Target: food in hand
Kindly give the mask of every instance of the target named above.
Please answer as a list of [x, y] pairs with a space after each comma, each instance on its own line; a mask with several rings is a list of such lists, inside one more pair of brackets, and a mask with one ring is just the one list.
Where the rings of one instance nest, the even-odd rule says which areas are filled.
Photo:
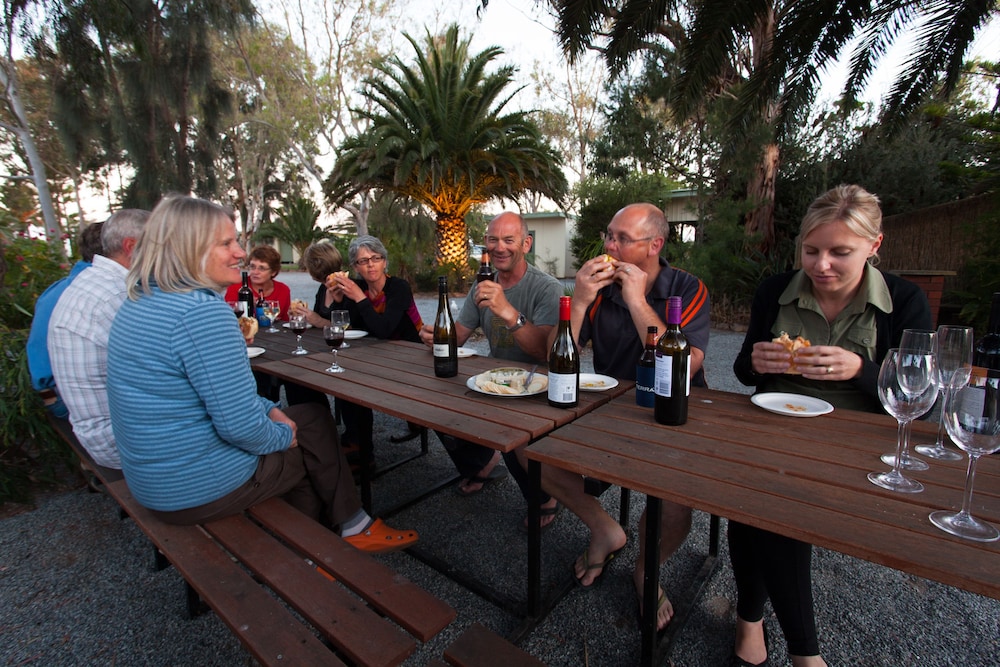
[[475, 379], [476, 386], [482, 391], [489, 393], [508, 395], [516, 395], [528, 393], [537, 393], [548, 388], [548, 377], [541, 374], [535, 374], [529, 386], [525, 388], [525, 382], [529, 374], [528, 370], [517, 368], [498, 368], [477, 375]]
[[304, 310], [308, 310], [308, 305], [304, 300], [296, 299], [291, 301], [290, 306], [290, 311]]
[[801, 374], [801, 371], [796, 367], [795, 359], [797, 352], [802, 349], [811, 345], [810, 341], [800, 336], [798, 336], [792, 340], [786, 332], [782, 331], [779, 337], [772, 339], [772, 343], [777, 343], [784, 346], [791, 356], [791, 364], [788, 370], [785, 371], [786, 374]]
[[328, 275], [326, 281], [327, 284], [330, 285], [334, 284], [337, 277], [347, 278], [349, 275], [348, 271], [337, 271]]
[[241, 316], [238, 321], [243, 337], [247, 340], [252, 339], [258, 331], [258, 323], [256, 318], [244, 316]]

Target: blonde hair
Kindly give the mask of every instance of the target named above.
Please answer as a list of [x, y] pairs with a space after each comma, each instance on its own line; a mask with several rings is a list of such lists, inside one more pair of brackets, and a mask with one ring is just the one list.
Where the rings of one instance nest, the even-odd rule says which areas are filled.
[[[812, 231], [822, 224], [842, 222], [855, 234], [874, 243], [882, 233], [882, 214], [878, 197], [858, 185], [839, 185], [816, 198], [810, 205], [800, 225], [800, 231], [796, 241], [797, 250], [796, 255], [797, 261], [802, 242]], [[870, 260], [873, 264], [878, 262], [877, 252]]]
[[205, 200], [179, 195], [168, 195], [157, 204], [144, 228], [133, 255], [131, 268], [125, 281], [129, 298], [135, 300], [142, 293], [151, 294], [153, 285], [165, 292], [187, 292], [202, 288], [220, 290], [227, 286], [217, 284], [207, 277], [205, 269], [209, 253], [215, 240], [219, 223], [232, 224], [232, 216], [226, 208]]

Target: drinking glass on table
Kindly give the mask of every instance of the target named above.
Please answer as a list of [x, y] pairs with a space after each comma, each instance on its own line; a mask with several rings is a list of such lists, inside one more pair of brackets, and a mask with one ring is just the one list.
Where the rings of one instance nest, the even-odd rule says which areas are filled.
[[887, 412], [898, 420], [897, 447], [894, 466], [890, 472], [870, 473], [868, 478], [873, 484], [894, 491], [914, 493], [924, 490], [920, 482], [906, 477], [901, 473], [903, 456], [909, 435], [908, 426], [912, 420], [926, 413], [933, 405], [937, 396], [937, 385], [933, 380], [934, 367], [933, 354], [920, 350], [910, 350], [894, 348], [888, 352], [882, 363], [878, 378], [878, 395]]
[[307, 327], [307, 324], [305, 316], [291, 316], [289, 319], [289, 327], [297, 337], [297, 347], [291, 354], [300, 355], [309, 353], [301, 346], [301, 339]]
[[959, 512], [947, 511], [934, 511], [929, 516], [931, 522], [942, 530], [963, 538], [984, 542], [996, 541], [1000, 536], [1000, 531], [993, 525], [975, 519], [970, 512], [976, 464], [980, 456], [1000, 451], [1000, 379], [974, 375], [964, 387], [953, 386], [944, 411], [947, 432], [956, 445], [967, 453], [969, 458], [962, 508]]
[[227, 303], [233, 311], [237, 318], [242, 317], [244, 312], [243, 304], [238, 301], [227, 301]]
[[[342, 328], [346, 332], [350, 325], [350, 313], [346, 310], [333, 310], [331, 313], [331, 325], [338, 326]], [[340, 346], [344, 349], [351, 347], [346, 341]]]
[[280, 313], [280, 302], [276, 300], [268, 300], [264, 302], [264, 315], [270, 322], [269, 328], [265, 330], [268, 333], [280, 333], [280, 329], [276, 328], [276, 321]]
[[951, 387], [958, 389], [968, 383], [972, 368], [973, 346], [973, 329], [968, 327], [942, 325], [938, 328], [935, 341], [935, 357], [941, 403], [941, 412], [936, 442], [932, 445], [926, 444], [917, 445], [914, 449], [920, 454], [938, 460], [960, 460], [962, 455], [944, 447], [946, 436], [945, 412], [950, 394], [947, 390]]
[[[904, 329], [899, 348], [916, 351], [927, 354], [933, 355], [935, 350], [936, 332], [931, 330], [917, 329]], [[906, 423], [907, 431], [904, 438], [904, 447], [900, 455], [902, 459], [901, 469], [916, 471], [928, 470], [928, 465], [925, 461], [911, 455], [909, 449], [910, 434], [912, 421]], [[881, 460], [889, 466], [895, 466], [897, 454], [891, 452], [882, 455]], [[932, 382], [937, 382], [936, 372], [932, 377]]]
[[324, 336], [326, 343], [330, 346], [330, 350], [333, 355], [333, 362], [325, 371], [331, 373], [339, 373], [344, 372], [344, 368], [338, 365], [337, 360], [337, 349], [343, 345], [345, 332], [344, 328], [338, 325], [328, 325], [324, 327]]

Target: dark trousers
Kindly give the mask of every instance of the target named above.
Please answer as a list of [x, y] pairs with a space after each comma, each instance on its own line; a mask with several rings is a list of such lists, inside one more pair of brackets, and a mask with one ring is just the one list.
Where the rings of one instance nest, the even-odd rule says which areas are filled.
[[329, 401], [326, 394], [291, 382], [286, 382], [270, 374], [252, 371], [257, 384], [257, 394], [277, 403], [280, 399], [280, 388], [284, 384], [287, 404], [290, 406], [308, 403], [314, 403], [326, 406], [329, 410]]
[[[470, 478], [474, 476], [489, 463], [496, 450], [445, 434], [436, 432], [460, 475], [464, 478]], [[552, 500], [550, 496], [543, 491], [537, 494], [534, 493], [529, 482], [526, 469], [519, 462], [514, 452], [503, 453], [504, 460], [508, 469], [518, 486], [523, 496], [529, 504], [535, 502], [540, 506]]]
[[793, 655], [806, 656], [819, 655], [819, 649], [813, 605], [811, 575], [811, 563], [812, 545], [730, 520], [728, 524], [728, 539], [731, 562], [738, 593], [737, 612], [740, 618], [750, 623], [762, 620], [766, 599], [770, 599], [788, 645], [788, 652]]
[[156, 516], [168, 523], [188, 525], [201, 523], [237, 514], [257, 503], [275, 496], [281, 497], [308, 516], [333, 529], [352, 517], [361, 509], [360, 500], [349, 468], [339, 445], [337, 430], [328, 407], [312, 403], [287, 407], [285, 412], [297, 425], [297, 447], [259, 457], [256, 471], [244, 484], [219, 499], [196, 507], [169, 512], [153, 511]]

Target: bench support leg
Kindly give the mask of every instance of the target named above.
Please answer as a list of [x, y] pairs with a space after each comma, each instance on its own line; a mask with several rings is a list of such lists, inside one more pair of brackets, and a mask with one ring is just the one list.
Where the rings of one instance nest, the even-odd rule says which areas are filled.
[[211, 610], [191, 585], [185, 581], [186, 606], [189, 619], [194, 619]]

